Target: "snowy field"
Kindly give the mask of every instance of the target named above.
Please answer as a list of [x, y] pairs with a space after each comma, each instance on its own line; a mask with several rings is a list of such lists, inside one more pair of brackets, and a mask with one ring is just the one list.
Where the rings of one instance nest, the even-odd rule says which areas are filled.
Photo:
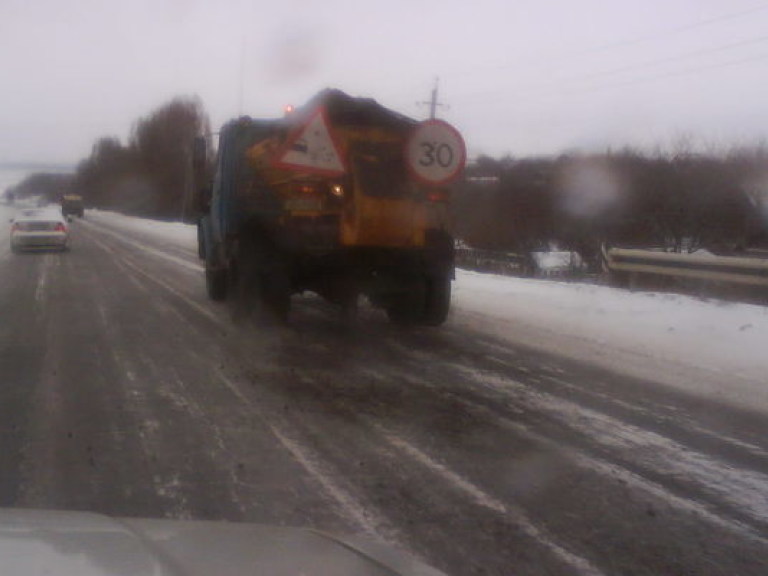
[[[512, 342], [582, 360], [699, 395], [711, 397], [739, 406], [768, 412], [768, 307], [663, 293], [629, 291], [594, 285], [514, 278], [459, 270], [454, 285], [454, 304], [449, 324], [455, 328], [465, 328], [485, 332]], [[88, 211], [86, 217], [114, 229], [137, 232], [148, 238], [166, 241], [191, 252], [196, 252], [196, 228], [190, 225], [146, 220], [105, 212]]]

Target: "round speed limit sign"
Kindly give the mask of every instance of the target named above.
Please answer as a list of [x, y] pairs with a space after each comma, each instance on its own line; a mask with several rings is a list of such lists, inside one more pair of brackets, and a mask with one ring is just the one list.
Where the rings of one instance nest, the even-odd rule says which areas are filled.
[[406, 145], [406, 161], [412, 176], [423, 184], [430, 185], [442, 185], [450, 182], [459, 176], [464, 166], [466, 158], [466, 151], [463, 139], [458, 131], [452, 126], [444, 121], [433, 119], [422, 122], [415, 128]]

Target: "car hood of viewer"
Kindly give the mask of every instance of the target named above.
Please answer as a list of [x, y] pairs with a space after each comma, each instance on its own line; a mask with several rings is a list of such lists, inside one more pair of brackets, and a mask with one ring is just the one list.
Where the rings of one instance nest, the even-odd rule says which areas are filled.
[[52, 573], [61, 576], [103, 576], [176, 575], [193, 576], [266, 575], [295, 576], [388, 575], [441, 576], [439, 572], [420, 563], [402, 552], [356, 537], [339, 537], [314, 530], [223, 522], [158, 520], [126, 518], [115, 519], [93, 513], [7, 509], [0, 511], [0, 556], [5, 576]]

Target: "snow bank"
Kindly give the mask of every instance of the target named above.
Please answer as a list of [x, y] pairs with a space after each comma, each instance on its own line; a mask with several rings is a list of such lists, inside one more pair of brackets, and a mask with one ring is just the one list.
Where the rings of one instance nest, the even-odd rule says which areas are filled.
[[86, 211], [86, 219], [105, 225], [116, 231], [122, 230], [130, 232], [137, 233], [142, 236], [166, 242], [170, 242], [179, 247], [196, 251], [197, 237], [197, 229], [195, 225], [179, 222], [152, 220], [128, 216], [114, 212], [90, 209]]
[[492, 332], [511, 341], [597, 363], [610, 368], [750, 408], [760, 407], [768, 413], [768, 307], [701, 299], [681, 295], [647, 292], [635, 293], [603, 286], [521, 279], [458, 270], [454, 291], [455, 322]]

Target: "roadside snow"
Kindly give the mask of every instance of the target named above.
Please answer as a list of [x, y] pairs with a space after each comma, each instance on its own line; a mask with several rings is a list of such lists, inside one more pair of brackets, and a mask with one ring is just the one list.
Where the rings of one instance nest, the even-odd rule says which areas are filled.
[[701, 299], [673, 294], [629, 291], [594, 285], [522, 279], [459, 270], [454, 289], [454, 323], [491, 332], [510, 341], [588, 361], [610, 368], [734, 404], [768, 412], [768, 307]]
[[179, 222], [151, 220], [129, 216], [113, 212], [90, 209], [86, 211], [85, 218], [107, 226], [116, 231], [123, 230], [138, 233], [144, 237], [170, 242], [179, 247], [193, 250], [196, 254], [197, 232], [196, 226]]
[[[768, 307], [663, 293], [634, 292], [602, 286], [516, 278], [458, 270], [450, 325], [490, 333], [511, 343], [520, 344], [582, 360], [699, 395], [768, 413]], [[115, 231], [123, 230], [166, 242], [196, 253], [196, 226], [186, 224], [146, 220], [108, 212], [88, 211], [85, 218], [107, 225]]]

